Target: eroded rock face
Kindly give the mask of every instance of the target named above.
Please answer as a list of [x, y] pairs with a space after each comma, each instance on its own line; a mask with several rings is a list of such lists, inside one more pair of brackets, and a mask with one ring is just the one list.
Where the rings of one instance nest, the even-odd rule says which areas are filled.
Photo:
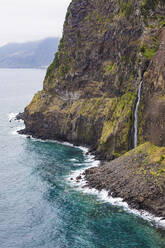
[[[24, 117], [26, 128], [23, 132], [31, 134], [36, 137], [63, 140], [69, 141], [75, 144], [88, 145], [94, 149], [101, 158], [109, 160], [119, 156], [129, 150], [132, 146], [132, 137], [133, 113], [138, 86], [144, 74], [143, 92], [140, 110], [139, 143], [143, 143], [146, 140], [150, 140], [158, 145], [164, 145], [165, 139], [162, 135], [164, 128], [164, 74], [162, 53], [164, 57], [164, 36], [165, 10], [163, 1], [154, 0], [151, 5], [150, 0], [142, 1], [135, 1], [131, 0], [127, 1], [91, 0], [74, 0], [69, 7], [66, 17], [64, 28], [63, 37], [60, 43], [58, 52], [53, 62], [48, 69], [44, 82], [43, 90], [35, 95], [32, 101], [26, 108], [24, 113]], [[159, 123], [157, 119], [162, 116]]]
[[141, 104], [141, 130], [142, 136], [144, 140], [148, 140], [155, 144], [159, 146], [165, 146], [165, 27], [163, 27], [160, 32], [159, 39], [159, 43], [160, 43], [158, 51], [152, 59], [147, 71], [145, 72], [144, 77], [143, 92]]

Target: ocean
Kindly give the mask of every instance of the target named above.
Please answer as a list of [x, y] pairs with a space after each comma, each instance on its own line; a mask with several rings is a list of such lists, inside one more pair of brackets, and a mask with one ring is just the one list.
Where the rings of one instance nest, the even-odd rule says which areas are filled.
[[165, 231], [158, 228], [150, 222], [128, 210], [117, 199], [112, 202], [105, 197], [101, 197], [98, 192], [87, 189], [82, 189], [80, 184], [75, 183], [74, 179], [84, 168], [92, 166], [98, 163], [92, 156], [86, 154], [87, 149], [79, 147], [75, 147], [69, 144], [49, 141], [45, 141], [29, 138], [17, 134], [17, 130], [24, 126], [23, 122], [14, 120], [15, 114], [23, 111], [24, 107], [30, 102], [35, 92], [42, 89], [43, 81], [46, 71], [37, 69], [0, 69], [0, 248], [165, 248]]

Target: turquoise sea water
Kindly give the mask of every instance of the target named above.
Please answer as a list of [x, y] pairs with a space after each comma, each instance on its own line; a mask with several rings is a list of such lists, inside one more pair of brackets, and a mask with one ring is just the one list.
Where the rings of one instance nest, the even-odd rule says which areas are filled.
[[81, 149], [61, 144], [30, 139], [24, 137], [16, 134], [16, 129], [23, 124], [13, 120], [9, 123], [8, 114], [21, 112], [31, 99], [34, 93], [42, 88], [42, 82], [45, 74], [45, 70], [12, 70], [4, 69], [0, 71], [0, 248], [98, 248], [165, 248], [165, 232], [157, 229], [146, 221], [132, 214], [127, 213], [120, 207], [116, 207], [100, 200], [94, 195], [89, 195], [78, 190], [74, 186], [68, 182], [67, 178], [72, 176], [72, 172], [90, 165], [91, 162]]

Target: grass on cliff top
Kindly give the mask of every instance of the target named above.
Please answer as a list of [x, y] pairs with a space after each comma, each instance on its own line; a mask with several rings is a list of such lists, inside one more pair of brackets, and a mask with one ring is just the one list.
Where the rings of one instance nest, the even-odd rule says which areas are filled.
[[165, 147], [158, 147], [154, 145], [149, 142], [143, 143], [145, 144], [140, 145], [134, 149], [124, 154], [124, 156], [131, 157], [132, 155], [136, 157], [135, 158], [138, 162], [138, 157], [142, 157], [143, 158], [141, 163], [139, 165], [137, 169], [136, 167], [136, 172], [141, 174], [142, 173], [144, 174], [149, 173], [152, 177], [153, 175], [156, 181], [157, 179], [157, 178], [161, 176], [165, 177]]
[[28, 106], [27, 107], [28, 110], [30, 114], [34, 114], [36, 112], [41, 111], [41, 107], [43, 106], [43, 102], [42, 95], [43, 91], [38, 91], [34, 96], [32, 100]]
[[153, 55], [154, 56], [158, 49], [158, 47], [155, 47], [151, 48], [147, 45], [141, 45], [140, 47], [140, 51], [142, 55], [148, 59], [152, 59]]
[[145, 143], [141, 145], [140, 145], [134, 149], [132, 150], [136, 153], [144, 153], [148, 156], [149, 156], [152, 162], [156, 162], [160, 161], [160, 158], [163, 154], [161, 153], [164, 153], [164, 157], [165, 155], [165, 147], [158, 147], [153, 144], [149, 142], [147, 142]]

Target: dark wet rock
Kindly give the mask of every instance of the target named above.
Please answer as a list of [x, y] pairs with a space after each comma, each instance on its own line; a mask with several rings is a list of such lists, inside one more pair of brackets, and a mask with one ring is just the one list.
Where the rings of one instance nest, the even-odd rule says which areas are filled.
[[87, 185], [83, 185], [82, 187], [83, 189], [89, 187]]
[[77, 181], [82, 179], [82, 176], [80, 175], [76, 177], [76, 179]]
[[18, 113], [15, 118], [17, 119], [15, 120], [24, 120], [24, 113]]

